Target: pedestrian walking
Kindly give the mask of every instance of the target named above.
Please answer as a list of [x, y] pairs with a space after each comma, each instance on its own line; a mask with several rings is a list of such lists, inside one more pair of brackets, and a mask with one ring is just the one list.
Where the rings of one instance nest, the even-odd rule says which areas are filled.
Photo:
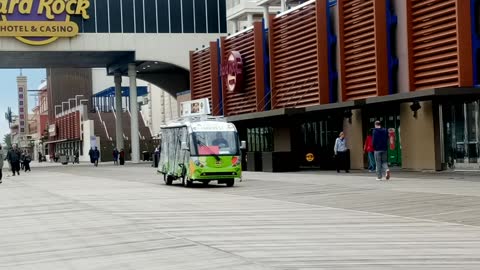
[[89, 151], [88, 155], [89, 155], [91, 163], [93, 164], [95, 163], [94, 156], [94, 151], [93, 146]]
[[368, 168], [369, 172], [375, 172], [376, 170], [375, 158], [374, 153], [373, 143], [372, 132], [372, 128], [368, 133], [365, 142], [364, 147], [364, 151], [367, 155], [368, 159]]
[[98, 167], [99, 157], [100, 159], [100, 153], [97, 147], [95, 147], [95, 149], [93, 151], [94, 166], [97, 167]]
[[25, 155], [26, 151], [22, 152], [21, 153], [20, 160], [20, 164], [21, 168], [19, 169], [24, 170], [24, 165]]
[[378, 181], [382, 181], [385, 176], [385, 180], [389, 180], [391, 176], [390, 170], [388, 166], [388, 142], [389, 138], [388, 137], [388, 133], [386, 129], [381, 127], [380, 121], [375, 121], [375, 128], [372, 133], [372, 139], [376, 164], [376, 168], [377, 178]]
[[114, 148], [112, 155], [113, 155], [113, 159], [114, 165], [118, 165], [119, 151], [118, 152], [117, 148]]
[[0, 144], [0, 184], [2, 183], [3, 173], [3, 169], [5, 157], [4, 153], [2, 149], [2, 147]]
[[27, 171], [31, 172], [30, 164], [32, 160], [31, 156], [30, 154], [26, 152], [24, 158], [23, 165], [24, 163], [24, 171], [27, 172]]
[[348, 149], [346, 145], [346, 141], [344, 132], [340, 132], [339, 137], [336, 139], [334, 149], [337, 172], [339, 174], [341, 170], [345, 170], [346, 173], [349, 173], [348, 151]]
[[157, 168], [158, 168], [158, 166], [160, 158], [160, 146], [159, 146], [157, 147], [156, 148], [154, 154], [154, 167]]
[[16, 172], [19, 176], [20, 174], [20, 162], [21, 154], [22, 154], [19, 150], [16, 144], [15, 143], [12, 147], [12, 148], [7, 154], [7, 160], [9, 161], [13, 175], [14, 177]]
[[120, 165], [124, 165], [125, 163], [125, 153], [124, 149], [121, 149], [119, 155], [119, 157]]
[[74, 155], [74, 165], [75, 163], [79, 164], [79, 151], [77, 150], [75, 150]]

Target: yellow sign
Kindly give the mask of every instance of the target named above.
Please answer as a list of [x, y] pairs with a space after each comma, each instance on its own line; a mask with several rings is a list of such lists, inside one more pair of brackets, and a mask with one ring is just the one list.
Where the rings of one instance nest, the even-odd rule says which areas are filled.
[[306, 160], [309, 162], [313, 162], [315, 158], [314, 155], [315, 154], [309, 153], [306, 155]]
[[73, 37], [79, 34], [79, 28], [77, 24], [70, 21], [70, 15], [76, 15], [80, 16], [84, 19], [89, 19], [90, 17], [87, 11], [90, 6], [90, 0], [0, 0], [0, 13], [1, 17], [0, 26], [0, 37], [14, 37], [23, 42], [30, 45], [43, 45], [48, 44], [56, 40], [60, 37]]

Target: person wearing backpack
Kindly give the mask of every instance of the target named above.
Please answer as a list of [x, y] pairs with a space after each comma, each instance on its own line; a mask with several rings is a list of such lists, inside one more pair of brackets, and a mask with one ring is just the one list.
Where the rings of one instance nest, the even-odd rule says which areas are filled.
[[382, 181], [385, 176], [385, 180], [389, 180], [391, 176], [389, 167], [388, 166], [388, 133], [386, 129], [381, 127], [380, 121], [376, 121], [375, 126], [372, 137], [376, 165], [377, 181]]
[[27, 172], [27, 171], [31, 172], [30, 164], [32, 160], [31, 155], [29, 153], [25, 153], [24, 158], [23, 165], [24, 163], [24, 171]]

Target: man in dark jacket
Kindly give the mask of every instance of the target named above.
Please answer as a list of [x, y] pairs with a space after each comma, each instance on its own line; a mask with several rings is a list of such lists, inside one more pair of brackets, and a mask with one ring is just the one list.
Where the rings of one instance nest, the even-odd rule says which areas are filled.
[[93, 164], [95, 163], [94, 158], [94, 153], [93, 146], [89, 151], [88, 155], [89, 155], [91, 163]]
[[93, 151], [94, 166], [97, 167], [98, 165], [99, 160], [100, 156], [100, 153], [97, 147], [95, 147], [95, 149]]
[[14, 144], [12, 148], [8, 153], [7, 155], [7, 159], [11, 165], [13, 175], [14, 177], [16, 172], [19, 176], [20, 174], [20, 165], [21, 153], [17, 147], [18, 146]]
[[372, 139], [373, 143], [374, 153], [376, 164], [377, 180], [381, 182], [384, 176], [387, 181], [390, 179], [390, 171], [388, 165], [388, 133], [386, 129], [381, 127], [380, 121], [375, 121], [375, 128], [373, 131]]
[[27, 151], [24, 156], [23, 162], [24, 166], [24, 169], [26, 173], [27, 171], [31, 172], [30, 164], [32, 160], [32, 159], [29, 153]]

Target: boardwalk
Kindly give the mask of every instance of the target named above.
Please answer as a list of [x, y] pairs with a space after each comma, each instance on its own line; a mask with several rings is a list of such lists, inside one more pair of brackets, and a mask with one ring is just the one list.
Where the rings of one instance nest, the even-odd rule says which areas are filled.
[[31, 175], [4, 179], [0, 191], [0, 269], [273, 269], [480, 269], [480, 180], [475, 177], [424, 175], [411, 175], [385, 183], [366, 176], [309, 173], [305, 174], [271, 174], [249, 173], [243, 182], [232, 188], [214, 186], [189, 188], [162, 185], [159, 177], [152, 174], [151, 168], [141, 166], [118, 168], [105, 166], [97, 168], [71, 167], [36, 169]]

